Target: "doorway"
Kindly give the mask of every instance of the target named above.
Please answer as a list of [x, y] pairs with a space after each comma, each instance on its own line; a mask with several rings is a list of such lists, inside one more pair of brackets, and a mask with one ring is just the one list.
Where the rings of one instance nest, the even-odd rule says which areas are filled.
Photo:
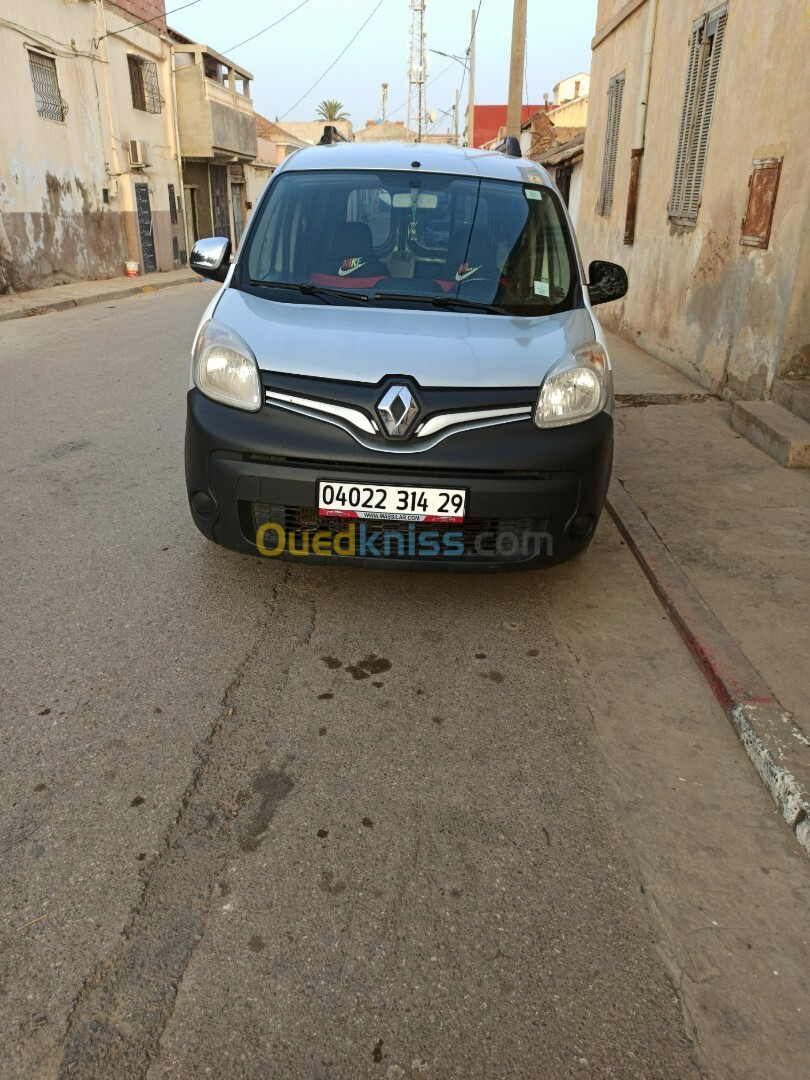
[[213, 229], [213, 236], [231, 239], [230, 216], [228, 193], [227, 166], [209, 165]]
[[197, 200], [197, 190], [195, 187], [185, 186], [184, 191], [186, 218], [190, 244], [194, 245], [200, 238], [198, 219]]
[[244, 200], [245, 185], [241, 183], [231, 183], [231, 197], [233, 218], [234, 236], [234, 246], [238, 245], [244, 230]]
[[148, 184], [144, 183], [135, 183], [135, 190], [137, 221], [142, 255], [143, 271], [148, 273], [157, 271], [157, 265], [153, 231], [153, 223]]

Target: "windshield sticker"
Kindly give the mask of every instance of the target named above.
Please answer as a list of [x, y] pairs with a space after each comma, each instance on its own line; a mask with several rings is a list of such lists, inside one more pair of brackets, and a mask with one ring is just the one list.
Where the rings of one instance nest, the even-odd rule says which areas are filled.
[[462, 282], [473, 275], [482, 268], [482, 264], [476, 267], [471, 267], [465, 262], [460, 265], [455, 275], [455, 280], [458, 282]]
[[541, 280], [535, 280], [534, 285], [534, 289], [535, 295], [549, 297], [549, 283]]
[[338, 270], [338, 276], [344, 277], [365, 266], [366, 262], [360, 257], [344, 259], [342, 265]]
[[523, 190], [525, 191], [526, 198], [541, 201], [543, 197], [541, 191], [531, 188], [527, 188]]

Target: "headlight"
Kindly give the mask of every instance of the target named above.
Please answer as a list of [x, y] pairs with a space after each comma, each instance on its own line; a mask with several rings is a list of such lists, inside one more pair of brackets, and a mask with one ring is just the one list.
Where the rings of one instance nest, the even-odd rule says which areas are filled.
[[541, 386], [534, 415], [534, 422], [540, 429], [567, 425], [585, 420], [597, 414], [607, 403], [612, 384], [607, 355], [600, 344], [593, 342], [566, 354], [551, 370]]
[[257, 364], [251, 350], [239, 336], [227, 327], [211, 319], [201, 330], [195, 343], [192, 365], [194, 384], [208, 397], [225, 404], [249, 411], [257, 411], [262, 407], [261, 386]]

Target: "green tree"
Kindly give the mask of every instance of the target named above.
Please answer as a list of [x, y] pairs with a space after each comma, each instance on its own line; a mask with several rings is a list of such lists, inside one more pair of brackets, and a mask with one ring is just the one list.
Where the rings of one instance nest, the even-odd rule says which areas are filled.
[[328, 99], [321, 102], [317, 108], [316, 115], [319, 118], [330, 122], [348, 120], [350, 115], [344, 112], [342, 103], [334, 99]]

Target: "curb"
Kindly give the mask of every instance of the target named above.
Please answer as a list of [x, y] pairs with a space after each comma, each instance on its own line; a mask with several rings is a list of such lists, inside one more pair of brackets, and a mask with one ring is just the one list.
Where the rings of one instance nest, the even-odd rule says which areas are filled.
[[610, 484], [607, 500], [607, 509], [724, 710], [753, 765], [806, 856], [810, 855], [810, 741], [795, 724], [681, 568], [676, 563], [658, 534], [619, 481], [614, 478]]
[[190, 278], [180, 280], [148, 282], [119, 288], [101, 293], [94, 293], [83, 296], [48, 302], [43, 298], [42, 304], [33, 304], [28, 308], [17, 308], [5, 312], [0, 306], [0, 322], [8, 321], [50, 313], [112, 300], [116, 300], [139, 294], [160, 291], [173, 287], [195, 283], [204, 280], [195, 276]]

